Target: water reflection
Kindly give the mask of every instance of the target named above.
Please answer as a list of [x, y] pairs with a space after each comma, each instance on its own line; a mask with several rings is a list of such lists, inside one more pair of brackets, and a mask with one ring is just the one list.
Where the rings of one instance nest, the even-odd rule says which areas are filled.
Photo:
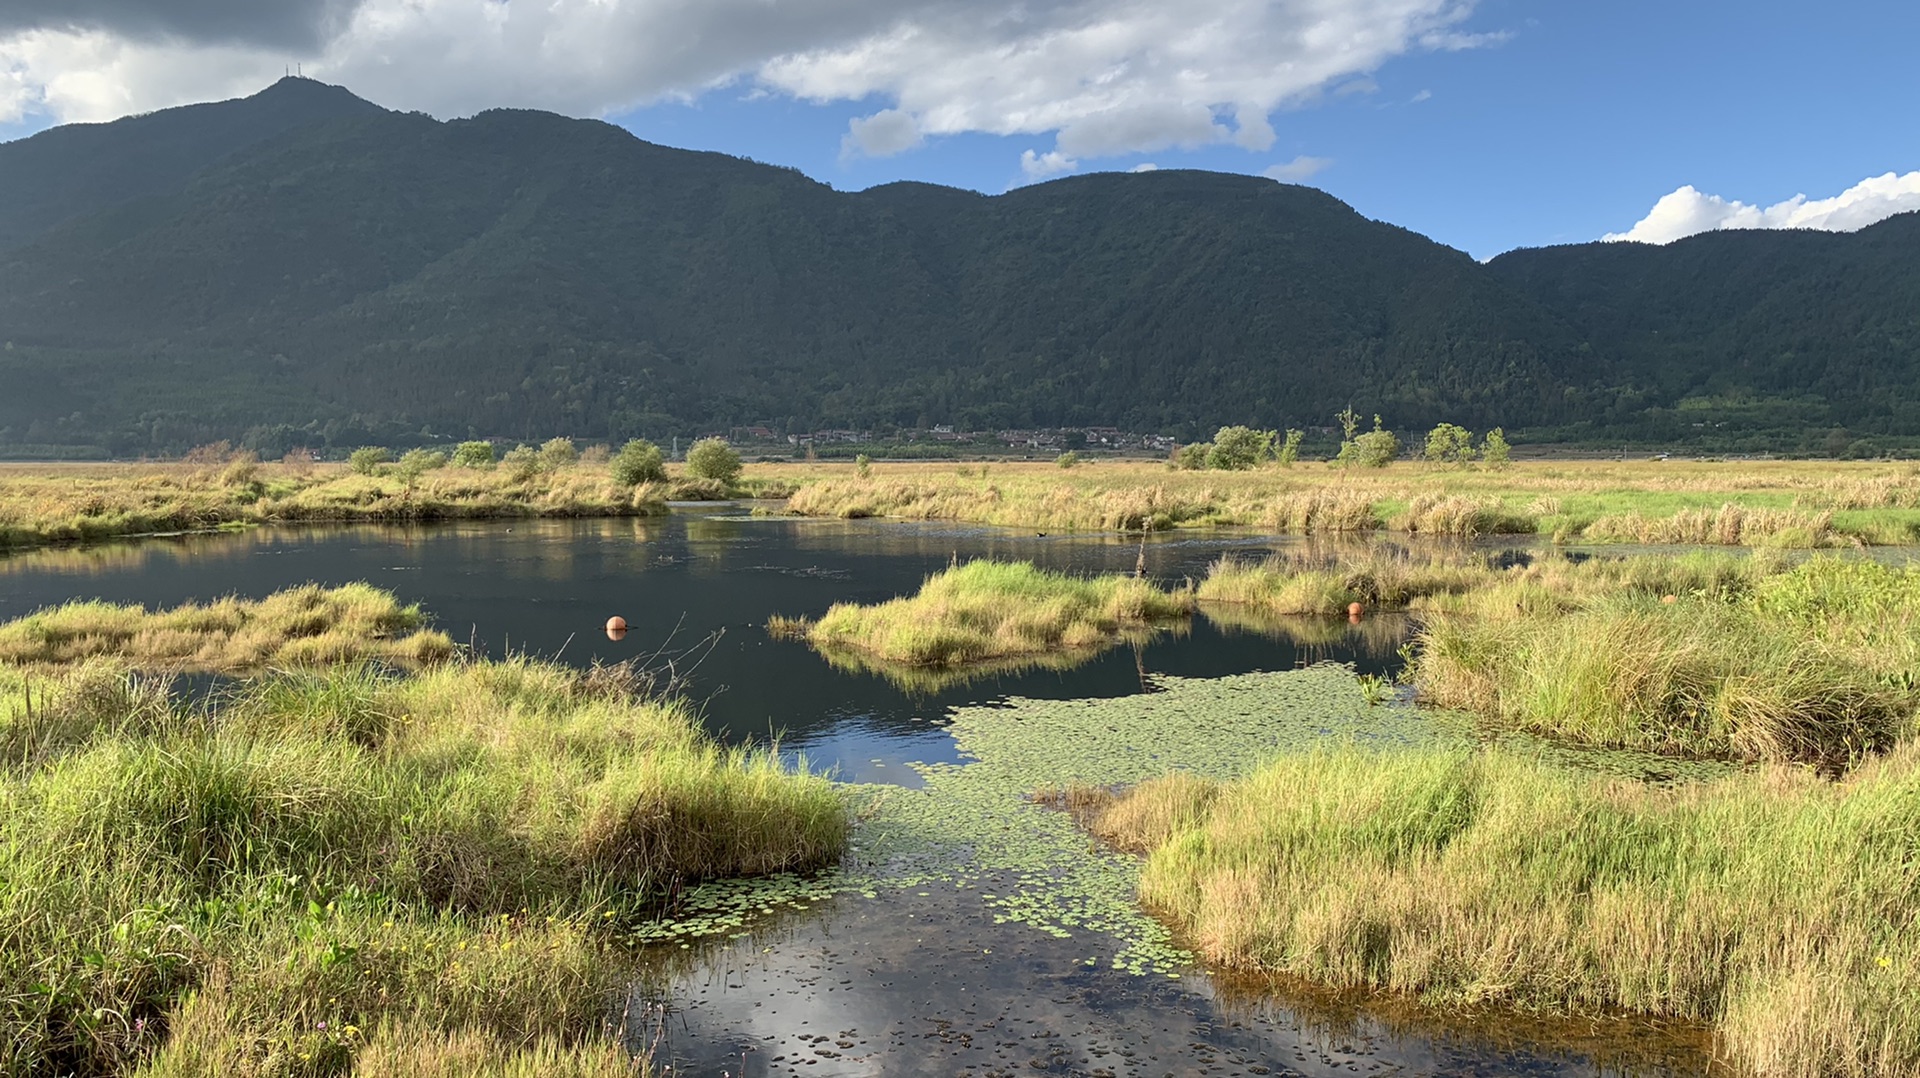
[[1563, 1021], [1496, 1016], [1439, 1016], [1399, 1000], [1344, 996], [1297, 984], [1196, 973], [1177, 979], [1141, 977], [1085, 961], [1086, 941], [1056, 938], [1017, 924], [997, 924], [981, 908], [978, 892], [948, 887], [872, 900], [840, 898], [718, 946], [660, 953], [627, 1006], [627, 1043], [687, 1076], [807, 1076], [1063, 1074], [1150, 1078], [1171, 1074], [1398, 1075], [1606, 1076], [1711, 1075], [1710, 1043], [1704, 1032], [1631, 1019]]
[[[1231, 608], [1211, 608], [1180, 630], [1120, 641], [1106, 651], [941, 674], [832, 665], [806, 647], [770, 639], [762, 627], [773, 612], [816, 617], [836, 601], [874, 602], [905, 594], [956, 559], [1010, 558], [1075, 573], [1144, 571], [1164, 586], [1198, 578], [1222, 555], [1259, 559], [1280, 552], [1332, 558], [1351, 545], [1234, 534], [1048, 536], [964, 525], [765, 517], [726, 507], [656, 518], [264, 528], [86, 547], [42, 549], [0, 558], [0, 618], [77, 597], [165, 606], [233, 594], [257, 598], [295, 583], [368, 581], [424, 606], [438, 626], [485, 655], [525, 652], [580, 665], [636, 659], [675, 663], [711, 730], [729, 739], [770, 738], [848, 776], [904, 777], [906, 761], [951, 759], [929, 735], [948, 707], [1017, 695], [1042, 698], [1107, 697], [1148, 691], [1158, 675], [1202, 677], [1295, 667], [1322, 660], [1352, 662], [1365, 673], [1389, 673], [1396, 667], [1396, 619], [1263, 621]], [[604, 632], [613, 614], [629, 622], [625, 635]]]

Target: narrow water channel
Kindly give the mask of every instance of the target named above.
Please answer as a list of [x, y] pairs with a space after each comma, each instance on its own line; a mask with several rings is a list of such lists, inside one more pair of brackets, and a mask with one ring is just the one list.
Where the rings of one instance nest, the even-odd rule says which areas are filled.
[[[1305, 990], [1210, 976], [1130, 904], [1131, 859], [1091, 848], [1070, 823], [1022, 800], [1020, 792], [1052, 777], [1131, 782], [1142, 767], [1189, 766], [1231, 774], [1236, 752], [1273, 751], [1261, 708], [1286, 713], [1284, 738], [1352, 734], [1353, 703], [1343, 696], [1324, 714], [1271, 701], [1298, 692], [1352, 683], [1324, 662], [1388, 676], [1398, 670], [1406, 620], [1266, 622], [1226, 614], [1110, 650], [1072, 668], [1017, 670], [936, 686], [835, 669], [801, 644], [770, 640], [762, 627], [769, 614], [817, 615], [833, 602], [889, 599], [954, 561], [992, 556], [1080, 572], [1145, 572], [1165, 584], [1198, 577], [1221, 555], [1256, 558], [1302, 541], [1229, 535], [1063, 537], [940, 524], [790, 520], [726, 508], [650, 520], [269, 529], [0, 556], [0, 619], [78, 597], [161, 605], [233, 594], [257, 597], [297, 583], [367, 581], [422, 605], [440, 627], [487, 656], [521, 653], [578, 664], [635, 660], [673, 670], [715, 734], [734, 741], [773, 738], [877, 804], [848, 868], [826, 881], [801, 881], [773, 898], [747, 896], [734, 923], [716, 934], [675, 937], [647, 949], [625, 1016], [625, 1036], [675, 1074], [711, 1076], [1340, 1074], [1697, 1075], [1712, 1069], [1700, 1034], [1641, 1022], [1527, 1023], [1499, 1015], [1447, 1020], [1386, 1001], [1329, 1000]], [[1096, 713], [1102, 702], [1208, 697], [1216, 684], [1263, 703], [1180, 722], [1113, 746], [1015, 744], [991, 730], [995, 715], [1058, 705], [1045, 724]], [[633, 628], [618, 642], [599, 629], [615, 613]], [[1383, 708], [1388, 723], [1419, 723], [1409, 708]]]

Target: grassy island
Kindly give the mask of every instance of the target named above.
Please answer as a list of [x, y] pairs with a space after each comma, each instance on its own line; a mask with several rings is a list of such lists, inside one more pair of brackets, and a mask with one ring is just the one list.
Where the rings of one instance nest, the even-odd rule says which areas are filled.
[[418, 664], [450, 657], [454, 649], [446, 634], [428, 628], [418, 605], [402, 605], [389, 593], [361, 583], [328, 589], [311, 583], [254, 601], [230, 597], [207, 604], [188, 604], [162, 611], [94, 601], [72, 603], [36, 612], [0, 626], [0, 663], [41, 665], [73, 663], [96, 657], [110, 657], [140, 668], [222, 672], [253, 670], [270, 665], [317, 665], [374, 659]]
[[1195, 604], [1191, 593], [1163, 591], [1145, 580], [1116, 576], [1080, 578], [1040, 569], [1028, 563], [1004, 563], [981, 560], [954, 567], [928, 578], [916, 595], [873, 605], [837, 603], [815, 622], [778, 618], [769, 627], [777, 632], [803, 636], [822, 651], [853, 651], [883, 662], [905, 666], [954, 666], [1062, 652], [1085, 651], [1108, 646], [1125, 630], [1146, 630], [1161, 622], [1190, 616]]

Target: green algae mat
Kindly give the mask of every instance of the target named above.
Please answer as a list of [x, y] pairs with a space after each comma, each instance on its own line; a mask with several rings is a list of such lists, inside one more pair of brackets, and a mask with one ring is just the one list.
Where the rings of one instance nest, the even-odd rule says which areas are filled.
[[[1093, 842], [1068, 814], [1031, 802], [1034, 790], [1071, 784], [1123, 786], [1179, 771], [1222, 780], [1244, 775], [1276, 756], [1342, 740], [1385, 747], [1461, 743], [1480, 739], [1470, 719], [1400, 703], [1370, 704], [1349, 667], [1326, 664], [1300, 670], [1205, 679], [1162, 678], [1157, 693], [1072, 701], [1021, 699], [954, 710], [949, 729], [965, 759], [958, 764], [913, 765], [925, 781], [921, 788], [849, 784], [845, 788], [860, 819], [846, 863], [823, 876], [717, 882], [691, 889], [674, 918], [646, 924], [637, 934], [642, 942], [680, 942], [717, 934], [741, 936], [756, 917], [852, 894], [875, 900], [890, 892], [930, 893], [937, 888], [975, 892], [996, 922], [1018, 922], [1058, 938], [1084, 940], [1083, 963], [1177, 979], [1194, 958], [1135, 903], [1141, 861]], [[1548, 763], [1658, 780], [1705, 777], [1724, 767], [1628, 753], [1575, 749], [1505, 734], [1497, 740], [1509, 748], [1534, 745]]]

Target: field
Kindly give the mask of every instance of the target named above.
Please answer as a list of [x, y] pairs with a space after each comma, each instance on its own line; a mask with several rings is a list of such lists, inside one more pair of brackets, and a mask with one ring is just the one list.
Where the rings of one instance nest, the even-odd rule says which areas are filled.
[[1382, 469], [1339, 469], [1317, 462], [1240, 471], [1176, 471], [1157, 461], [1092, 462], [1068, 470], [1046, 462], [871, 464], [755, 463], [732, 485], [672, 474], [664, 481], [623, 487], [598, 454], [552, 466], [437, 467], [415, 470], [398, 461], [361, 475], [340, 464], [257, 463], [242, 459], [160, 464], [0, 464], [0, 547], [273, 522], [624, 516], [665, 512], [668, 498], [792, 497], [785, 509], [802, 515], [954, 520], [1065, 532], [1235, 526], [1285, 533], [1350, 533], [1380, 530], [1429, 535], [1538, 534], [1562, 541], [1811, 547], [1914, 542], [1920, 535], [1920, 467], [1882, 462], [1750, 461], [1522, 461], [1500, 469], [1401, 462]]
[[1336, 469], [1326, 464], [1266, 465], [1247, 471], [1179, 471], [1155, 462], [1104, 462], [1063, 469], [1051, 463], [873, 464], [864, 477], [855, 468], [819, 464], [759, 465], [751, 473], [800, 487], [787, 508], [803, 515], [955, 520], [1060, 531], [1161, 529], [1226, 525], [1283, 533], [1397, 532], [1423, 535], [1538, 534], [1564, 541], [1809, 547], [1912, 542], [1920, 532], [1920, 469], [1905, 464], [1784, 461], [1555, 461], [1516, 463], [1501, 469], [1404, 462], [1380, 469]]

